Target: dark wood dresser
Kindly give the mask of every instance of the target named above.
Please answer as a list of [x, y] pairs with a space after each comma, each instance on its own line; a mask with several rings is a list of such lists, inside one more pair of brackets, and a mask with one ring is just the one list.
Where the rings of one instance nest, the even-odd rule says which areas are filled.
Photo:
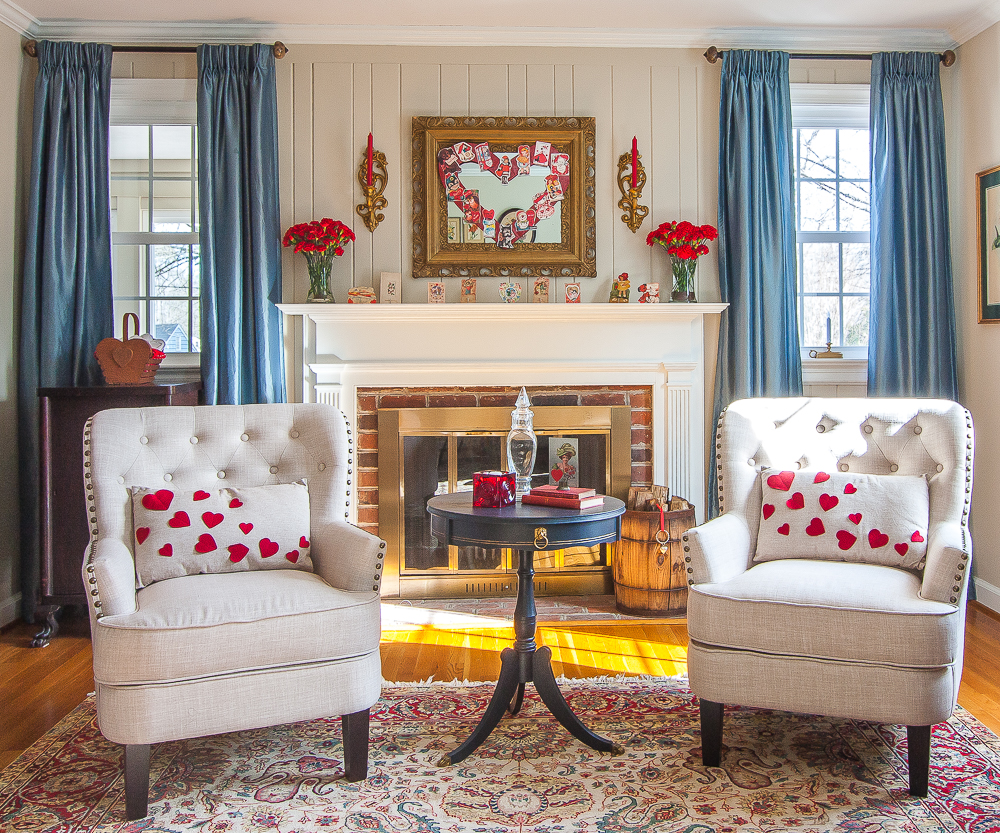
[[46, 624], [33, 643], [36, 647], [46, 645], [57, 629], [56, 613], [62, 605], [86, 605], [86, 598], [81, 572], [84, 554], [89, 540], [83, 473], [82, 437], [86, 421], [97, 412], [108, 409], [184, 405], [198, 405], [200, 382], [157, 385], [42, 388], [38, 390], [40, 418], [40, 527], [41, 579], [38, 603], [49, 607]]

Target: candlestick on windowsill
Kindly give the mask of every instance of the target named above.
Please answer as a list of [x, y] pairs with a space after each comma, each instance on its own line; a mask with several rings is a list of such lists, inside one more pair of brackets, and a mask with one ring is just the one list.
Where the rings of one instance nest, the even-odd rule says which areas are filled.
[[815, 349], [810, 350], [808, 354], [810, 358], [831, 359], [832, 358], [843, 358], [843, 352], [832, 351], [832, 342], [828, 341], [826, 345], [826, 351], [821, 352]]

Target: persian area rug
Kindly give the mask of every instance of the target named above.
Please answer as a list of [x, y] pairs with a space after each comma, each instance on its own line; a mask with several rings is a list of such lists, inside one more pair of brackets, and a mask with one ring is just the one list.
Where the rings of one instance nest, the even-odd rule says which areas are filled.
[[369, 779], [359, 783], [344, 783], [339, 719], [321, 720], [154, 746], [149, 818], [125, 824], [120, 748], [103, 739], [96, 726], [93, 700], [86, 701], [0, 775], [0, 831], [174, 831], [304, 833], [326, 830], [391, 833], [505, 833], [512, 830], [556, 833], [696, 833], [748, 831], [846, 831], [857, 833], [953, 831], [1000, 832], [1000, 740], [963, 709], [933, 732], [930, 798], [913, 800], [907, 793], [905, 728], [739, 708], [726, 711], [722, 768], [701, 767], [698, 706], [683, 680], [629, 679], [563, 682], [566, 699], [589, 727], [626, 747], [619, 757], [595, 752], [574, 739], [551, 717], [530, 686], [520, 715], [505, 718], [486, 742], [463, 763], [439, 768], [435, 762], [467, 736], [485, 709], [493, 685], [428, 685], [387, 687], [372, 714]]

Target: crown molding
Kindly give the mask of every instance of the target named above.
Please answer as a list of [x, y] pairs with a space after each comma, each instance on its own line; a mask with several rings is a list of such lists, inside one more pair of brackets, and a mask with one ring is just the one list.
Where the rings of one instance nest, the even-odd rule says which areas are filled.
[[990, 27], [1000, 21], [1000, 0], [993, 0], [969, 15], [957, 25], [948, 31], [958, 44], [963, 44]]
[[36, 37], [39, 21], [24, 10], [9, 0], [0, 0], [0, 21], [14, 31], [29, 38]]
[[515, 44], [528, 47], [667, 48], [704, 49], [713, 44], [720, 48], [760, 48], [823, 52], [852, 51], [912, 50], [940, 51], [957, 45], [951, 34], [942, 30], [910, 29], [806, 28], [710, 28], [686, 29], [555, 27], [486, 27], [423, 25], [419, 26], [253, 23], [168, 22], [69, 20], [35, 20], [33, 37], [125, 44], [187, 44], [205, 42], [271, 42], [279, 40], [287, 44], [323, 44], [405, 46], [491, 46]]

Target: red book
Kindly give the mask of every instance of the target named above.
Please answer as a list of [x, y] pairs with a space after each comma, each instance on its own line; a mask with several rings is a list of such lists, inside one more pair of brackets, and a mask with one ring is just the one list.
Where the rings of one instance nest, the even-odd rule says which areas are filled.
[[522, 504], [549, 506], [570, 509], [587, 509], [602, 506], [604, 502], [604, 497], [600, 495], [578, 498], [570, 496], [562, 497], [551, 495], [538, 495], [529, 492], [522, 497]]
[[545, 495], [560, 496], [580, 498], [592, 497], [597, 494], [595, 489], [578, 487], [571, 487], [559, 489], [557, 485], [549, 484], [540, 486], [530, 489], [530, 494], [535, 495]]

